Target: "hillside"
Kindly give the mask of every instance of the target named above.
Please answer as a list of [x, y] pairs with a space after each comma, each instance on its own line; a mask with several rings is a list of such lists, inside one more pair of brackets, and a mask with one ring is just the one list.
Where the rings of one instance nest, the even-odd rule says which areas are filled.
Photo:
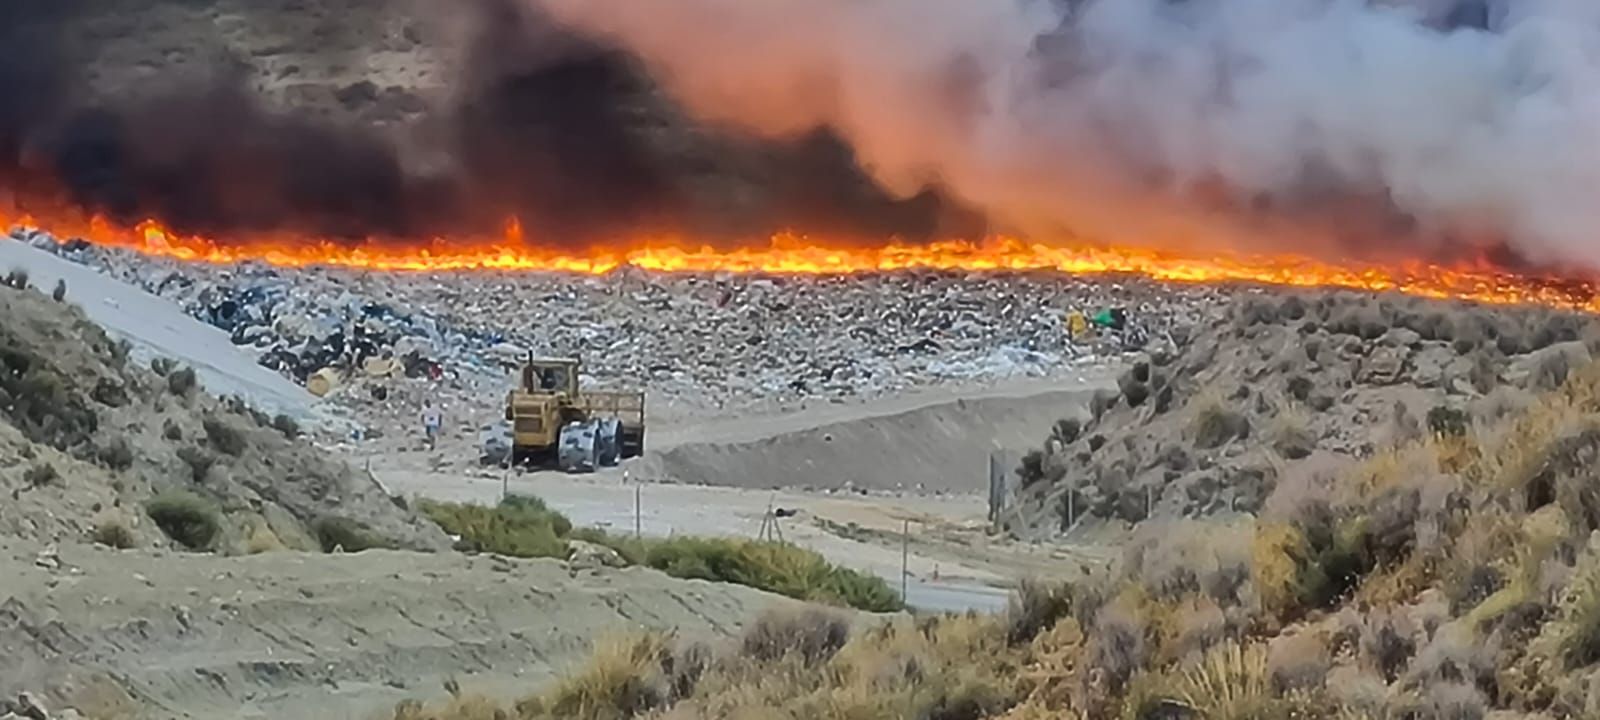
[[[148, 368], [130, 360], [130, 345], [115, 340], [86, 317], [69, 285], [57, 300], [13, 269], [0, 287], [0, 494], [0, 716], [22, 692], [69, 718], [68, 709], [90, 718], [194, 718], [366, 716], [406, 699], [442, 697], [454, 686], [505, 698], [552, 677], [607, 635], [649, 628], [709, 639], [735, 635], [764, 611], [798, 603], [742, 586], [673, 579], [655, 571], [455, 553], [440, 528], [385, 492], [369, 474], [310, 444], [287, 416], [266, 416], [237, 399], [209, 396], [192, 370], [160, 357]], [[174, 314], [164, 332], [204, 331], [197, 322]], [[84, 298], [102, 302], [134, 290]]]
[[1178, 350], [1137, 357], [1119, 378], [1117, 391], [1103, 391], [1086, 410], [1057, 422], [1040, 449], [1026, 457], [1017, 473], [1022, 487], [1008, 523], [1012, 531], [1028, 537], [1051, 537], [1074, 525], [1111, 523], [1125, 526], [1147, 520], [1259, 513], [1276, 486], [1297, 482], [1317, 482], [1349, 470], [1352, 465], [1451, 427], [1488, 425], [1528, 405], [1536, 394], [1553, 390], [1600, 349], [1600, 325], [1590, 316], [1541, 309], [1493, 308], [1355, 293], [1265, 294], [1240, 297], [1207, 324], [1188, 330]]
[[[1133, 525], [1119, 562], [1105, 572], [1025, 585], [1004, 617], [933, 616], [854, 634], [813, 615], [761, 623], [685, 676], [670, 662], [693, 648], [655, 633], [604, 649], [563, 681], [518, 703], [521, 718], [948, 718], [1190, 720], [1380, 720], [1551, 720], [1600, 714], [1600, 502], [1593, 461], [1600, 446], [1600, 364], [1584, 359], [1594, 332], [1590, 319], [1530, 309], [1492, 309], [1312, 292], [1242, 303], [1232, 317], [1186, 340], [1187, 349], [1125, 379], [1119, 400], [1103, 399], [1082, 430], [1102, 449], [1124, 441], [1136, 452], [1146, 440], [1207, 451], [1196, 465], [1218, 467], [1274, 452], [1273, 471], [1254, 484], [1177, 482], [1152, 517], [1131, 502], [1085, 503], [1084, 514]], [[1258, 429], [1271, 414], [1242, 403], [1307, 402], [1326, 393], [1296, 452]], [[1045, 498], [1080, 472], [1052, 452], [1029, 462], [1033, 493]], [[493, 704], [458, 702], [397, 711], [396, 720], [488, 718]], [[1012, 517], [1014, 530], [1053, 536], [1061, 523], [1054, 504], [1033, 502]], [[1191, 426], [1199, 410], [1228, 417]], [[1056, 432], [1061, 447], [1078, 442], [1064, 429]], [[1167, 383], [1155, 380], [1157, 368], [1175, 368]], [[1151, 384], [1147, 407], [1134, 383]]]
[[370, 535], [370, 543], [426, 550], [447, 549], [449, 540], [434, 526], [395, 502], [369, 477], [298, 439], [294, 421], [263, 415], [242, 403], [208, 397], [197, 385], [194, 372], [173, 362], [155, 361], [156, 371], [130, 363], [127, 345], [116, 343], [74, 306], [70, 287], [61, 303], [39, 291], [3, 287], [0, 296], [0, 389], [6, 422], [0, 424], [0, 490], [12, 499], [0, 507], [0, 535], [63, 543], [88, 541], [97, 528], [126, 527], [132, 545], [169, 548], [173, 543], [146, 513], [155, 496], [194, 498], [200, 517], [215, 517], [216, 531], [193, 536], [194, 549], [236, 554], [273, 546], [317, 551], [340, 540], [339, 527]]

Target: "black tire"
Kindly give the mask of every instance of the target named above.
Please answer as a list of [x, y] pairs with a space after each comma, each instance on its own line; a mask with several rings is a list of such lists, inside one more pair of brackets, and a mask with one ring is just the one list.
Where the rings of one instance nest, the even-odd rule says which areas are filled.
[[629, 458], [638, 457], [644, 454], [645, 446], [643, 429], [633, 430], [627, 430], [625, 429], [622, 436], [622, 442], [621, 449], [623, 458]]

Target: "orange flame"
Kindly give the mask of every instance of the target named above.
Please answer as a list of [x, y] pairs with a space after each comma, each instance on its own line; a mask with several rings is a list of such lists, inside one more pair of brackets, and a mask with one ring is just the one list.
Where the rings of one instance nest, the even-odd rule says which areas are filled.
[[150, 219], [127, 229], [99, 217], [75, 221], [0, 214], [0, 224], [45, 229], [59, 238], [79, 237], [96, 244], [187, 261], [227, 264], [251, 260], [284, 267], [332, 266], [385, 271], [443, 271], [466, 270], [539, 271], [602, 274], [625, 266], [660, 272], [719, 272], [789, 274], [841, 274], [912, 269], [980, 271], [1054, 271], [1078, 275], [1129, 274], [1162, 281], [1193, 283], [1244, 282], [1297, 287], [1323, 287], [1398, 292], [1432, 298], [1450, 298], [1496, 304], [1537, 304], [1600, 313], [1600, 300], [1589, 283], [1522, 277], [1485, 264], [1437, 265], [1413, 262], [1389, 266], [1373, 264], [1337, 264], [1297, 255], [1242, 254], [1207, 256], [1144, 249], [1054, 245], [998, 236], [981, 242], [951, 241], [916, 244], [895, 241], [868, 248], [815, 240], [800, 234], [778, 234], [759, 246], [723, 250], [670, 237], [639, 237], [612, 247], [572, 251], [527, 245], [519, 222], [509, 219], [500, 237], [484, 240], [433, 240], [425, 242], [338, 242], [262, 236], [227, 243], [176, 233]]

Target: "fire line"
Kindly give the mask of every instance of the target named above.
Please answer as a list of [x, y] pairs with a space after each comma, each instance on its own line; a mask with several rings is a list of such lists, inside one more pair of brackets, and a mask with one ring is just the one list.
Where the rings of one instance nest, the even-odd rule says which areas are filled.
[[0, 216], [0, 224], [39, 229], [62, 239], [80, 238], [90, 243], [185, 261], [225, 264], [253, 261], [284, 267], [328, 266], [381, 271], [532, 271], [603, 274], [626, 266], [656, 272], [714, 272], [821, 275], [910, 270], [969, 271], [1053, 271], [1075, 275], [1135, 275], [1161, 281], [1188, 283], [1242, 282], [1305, 288], [1319, 287], [1398, 292], [1416, 296], [1497, 304], [1534, 304], [1600, 313], [1600, 301], [1589, 283], [1525, 277], [1483, 264], [1448, 266], [1411, 262], [1391, 266], [1332, 263], [1296, 255], [1230, 255], [1203, 257], [1145, 249], [1054, 245], [998, 236], [980, 242], [944, 241], [921, 244], [893, 241], [874, 247], [832, 244], [799, 234], [777, 234], [760, 245], [721, 250], [669, 237], [641, 237], [610, 247], [573, 251], [527, 245], [516, 222], [508, 222], [501, 236], [492, 239], [340, 243], [288, 237], [256, 237], [230, 244], [173, 232], [152, 219], [125, 228], [97, 216], [77, 222], [43, 221], [33, 215]]

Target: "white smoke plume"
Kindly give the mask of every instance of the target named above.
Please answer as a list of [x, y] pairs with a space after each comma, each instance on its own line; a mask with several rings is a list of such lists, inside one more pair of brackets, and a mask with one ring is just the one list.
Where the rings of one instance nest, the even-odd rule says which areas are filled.
[[1394, 233], [1446, 242], [1506, 241], [1530, 260], [1600, 263], [1600, 2], [1579, 0], [529, 0], [574, 29], [611, 39], [642, 57], [665, 87], [701, 117], [767, 135], [785, 135], [828, 124], [852, 144], [866, 168], [888, 187], [908, 193], [935, 181], [1008, 225], [1040, 237], [1070, 233], [1093, 239], [1191, 245], [1257, 238], [1310, 240], [1308, 228], [1384, 246]]

